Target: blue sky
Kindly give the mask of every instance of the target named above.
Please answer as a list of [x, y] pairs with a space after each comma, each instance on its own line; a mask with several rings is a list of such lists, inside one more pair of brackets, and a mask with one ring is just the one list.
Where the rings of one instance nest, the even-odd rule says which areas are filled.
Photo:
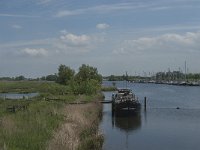
[[167, 71], [169, 67], [172, 70], [184, 69], [184, 61], [187, 61], [188, 72], [200, 72], [200, 1], [198, 0], [108, 0], [18, 0], [0, 0], [0, 76], [11, 76], [24, 75], [28, 77], [36, 77], [57, 72], [58, 64], [64, 64], [77, 70], [81, 64], [88, 64], [97, 67], [100, 73], [104, 75], [117, 74], [123, 74], [127, 71], [133, 75], [138, 74], [142, 75], [145, 72]]

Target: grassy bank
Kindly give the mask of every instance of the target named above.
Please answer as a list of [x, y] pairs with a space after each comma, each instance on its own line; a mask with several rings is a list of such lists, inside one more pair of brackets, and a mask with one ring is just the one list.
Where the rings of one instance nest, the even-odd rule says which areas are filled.
[[117, 87], [113, 86], [107, 86], [109, 87], [105, 86], [102, 86], [101, 89], [103, 91], [116, 91], [117, 89]]
[[61, 150], [66, 149], [72, 150], [70, 149], [91, 150], [100, 150], [102, 147], [103, 141], [103, 137], [98, 131], [98, 127], [101, 116], [102, 110], [102, 106], [100, 103], [96, 102], [92, 102], [92, 103], [76, 105], [67, 105], [64, 110], [67, 115], [66, 114], [64, 123], [56, 130], [54, 134], [54, 138], [50, 141], [49, 145], [48, 150], [52, 150], [59, 149]]
[[36, 81], [0, 81], [0, 93], [6, 93], [10, 92], [15, 93], [29, 93], [34, 92], [45, 93], [52, 94], [63, 95], [69, 93], [70, 91], [68, 86], [61, 85], [54, 82], [50, 82]]
[[[56, 149], [63, 149], [64, 146], [67, 149], [71, 149], [73, 146], [73, 149], [101, 149], [102, 141], [102, 136], [98, 134], [98, 123], [100, 118], [101, 110], [101, 104], [95, 101], [102, 97], [98, 95], [92, 95], [88, 96], [84, 95], [76, 95], [72, 94], [67, 86], [60, 85], [52, 82], [33, 82], [28, 81], [24, 82], [0, 82], [0, 92], [13, 92], [17, 93], [36, 92], [40, 93], [40, 96], [33, 98], [29, 100], [0, 100], [0, 150], [33, 150], [52, 149], [53, 147]], [[91, 102], [83, 105], [69, 105], [68, 102], [74, 102], [76, 101], [84, 101]], [[16, 112], [9, 112], [7, 108], [15, 106], [22, 109], [17, 109]], [[72, 141], [69, 143], [64, 143], [67, 141]]]
[[[12, 149], [10, 150], [18, 149], [22, 150], [23, 149], [28, 149], [32, 150], [41, 149], [45, 149], [46, 145], [46, 140], [47, 142], [50, 138], [53, 130], [56, 129], [63, 120], [63, 114], [61, 111], [62, 106], [61, 103], [57, 102], [51, 102], [36, 100], [29, 102], [28, 103], [23, 101], [11, 101], [7, 102], [5, 101], [1, 103], [1, 107], [3, 111], [1, 112], [0, 123], [0, 147], [3, 147], [3, 149]], [[9, 112], [5, 109], [11, 105], [24, 105], [27, 104], [27, 109], [23, 110], [19, 110], [16, 112]]]

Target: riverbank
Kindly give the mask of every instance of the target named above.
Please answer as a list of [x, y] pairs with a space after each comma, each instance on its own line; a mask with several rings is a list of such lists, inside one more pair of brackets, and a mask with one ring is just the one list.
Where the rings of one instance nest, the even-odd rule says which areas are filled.
[[112, 91], [117, 91], [117, 87], [113, 86], [102, 86], [101, 89], [101, 91], [107, 92]]
[[52, 140], [50, 140], [48, 148], [48, 150], [57, 150], [70, 149], [91, 150], [99, 150], [102, 148], [103, 140], [103, 136], [98, 131], [98, 127], [101, 116], [102, 109], [102, 105], [96, 101], [91, 103], [85, 104], [73, 105], [69, 105], [65, 106], [64, 111], [66, 115], [65, 118], [64, 122], [58, 129], [54, 131], [54, 135]]
[[[100, 149], [103, 142], [103, 137], [98, 131], [98, 124], [101, 118], [102, 105], [98, 101], [102, 99], [102, 94], [90, 95], [74, 95], [69, 91], [67, 86], [60, 85], [53, 82], [32, 82], [26, 81], [24, 82], [0, 82], [1, 91], [20, 93], [23, 92], [37, 92], [41, 95], [27, 100], [0, 100], [0, 146], [2, 150], [18, 149], [23, 150], [30, 149], [28, 150], [57, 149]], [[9, 111], [10, 106], [18, 108], [15, 112]], [[86, 104], [76, 104], [72, 105], [68, 103], [78, 103], [82, 101], [86, 102]]]
[[153, 80], [149, 81], [131, 81], [129, 82], [136, 83], [143, 83], [148, 84], [146, 83], [160, 84], [172, 85], [179, 86], [200, 86], [200, 82], [199, 81], [197, 82], [198, 81], [194, 82], [196, 81], [191, 82], [187, 81], [188, 82], [182, 81], [156, 81]]

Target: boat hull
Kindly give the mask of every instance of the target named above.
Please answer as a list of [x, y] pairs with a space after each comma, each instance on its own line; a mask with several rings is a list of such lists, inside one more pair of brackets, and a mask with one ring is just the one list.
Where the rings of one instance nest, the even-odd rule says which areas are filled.
[[118, 89], [118, 92], [112, 95], [112, 109], [113, 111], [124, 110], [136, 110], [140, 109], [141, 106], [138, 100], [138, 99], [133, 92], [129, 89]]
[[137, 110], [141, 108], [141, 104], [137, 102], [127, 101], [118, 103], [113, 102], [112, 105], [112, 109], [113, 111], [128, 110]]

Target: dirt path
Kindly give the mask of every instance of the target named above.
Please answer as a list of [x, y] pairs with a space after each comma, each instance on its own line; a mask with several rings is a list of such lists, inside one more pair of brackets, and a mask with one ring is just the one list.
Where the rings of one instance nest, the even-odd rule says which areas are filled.
[[[102, 142], [102, 137], [98, 132], [98, 127], [99, 117], [99, 113], [101, 109], [101, 104], [93, 103], [88, 103], [88, 104], [68, 105], [65, 106], [64, 110], [65, 120], [63, 124], [60, 127], [54, 134], [53, 138], [49, 143], [47, 150], [74, 150], [79, 149], [82, 144], [86, 147], [88, 146], [82, 143], [88, 143], [87, 142], [87, 139], [84, 139], [80, 137], [85, 136], [85, 132], [87, 137], [88, 138], [95, 139], [100, 139], [100, 137]], [[94, 148], [94, 145], [97, 149], [101, 149], [97, 147], [93, 144], [88, 147]], [[94, 134], [93, 128], [94, 129], [96, 130]], [[91, 131], [91, 135], [89, 134], [87, 134], [90, 133]], [[97, 144], [99, 144], [98, 141]], [[91, 140], [90, 143], [91, 145]]]

